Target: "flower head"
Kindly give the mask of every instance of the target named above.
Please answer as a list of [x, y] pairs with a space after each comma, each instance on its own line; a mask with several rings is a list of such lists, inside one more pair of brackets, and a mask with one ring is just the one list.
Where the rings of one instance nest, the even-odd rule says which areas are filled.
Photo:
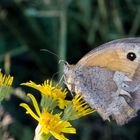
[[95, 112], [95, 110], [90, 108], [88, 104], [83, 100], [81, 95], [79, 94], [78, 94], [72, 99], [71, 103], [68, 104], [64, 112], [64, 119], [68, 120], [72, 120], [80, 118], [80, 117], [85, 116], [94, 112]]
[[95, 110], [90, 108], [88, 104], [83, 100], [81, 95], [79, 94], [78, 94], [73, 98], [72, 102], [73, 106], [74, 109], [76, 113], [77, 111], [77, 116], [80, 117], [90, 114], [94, 112], [95, 112]]
[[40, 126], [40, 131], [45, 134], [50, 136], [53, 135], [56, 139], [61, 140], [67, 140], [67, 139], [64, 135], [63, 133], [74, 133], [72, 134], [76, 133], [76, 131], [69, 122], [61, 119], [61, 113], [53, 115], [53, 114], [48, 112], [46, 108], [41, 114], [41, 112], [39, 108], [38, 104], [35, 98], [32, 94], [28, 94], [28, 95], [31, 99], [33, 103], [36, 113], [34, 113], [28, 105], [24, 103], [22, 103], [19, 105], [26, 109], [26, 113], [31, 115], [34, 119], [38, 121]]
[[2, 73], [0, 69], [0, 101], [4, 99], [7, 95], [9, 93], [9, 89], [12, 84], [13, 80], [13, 79], [14, 78], [9, 75], [7, 76]]
[[42, 94], [47, 97], [52, 99], [52, 100], [57, 102], [58, 105], [62, 110], [64, 107], [67, 103], [67, 100], [66, 102], [65, 98], [67, 94], [67, 90], [65, 89], [63, 90], [61, 86], [60, 88], [58, 84], [57, 84], [54, 86], [52, 82], [52, 81], [47, 80], [42, 84], [37, 84], [31, 81], [24, 83], [21, 84], [24, 85], [25, 85], [33, 88], [41, 92], [41, 94]]
[[12, 78], [9, 74], [8, 76], [4, 75], [3, 74], [0, 69], [0, 86], [11, 86], [13, 81], [13, 76]]

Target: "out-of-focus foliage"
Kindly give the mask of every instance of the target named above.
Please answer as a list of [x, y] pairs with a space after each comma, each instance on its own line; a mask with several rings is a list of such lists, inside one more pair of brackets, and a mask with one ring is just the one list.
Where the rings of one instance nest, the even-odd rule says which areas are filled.
[[[58, 63], [59, 59], [67, 60], [70, 63], [76, 63], [85, 53], [101, 44], [114, 39], [125, 37], [136, 36], [140, 35], [140, 0], [60, 0], [0, 0], [0, 66], [5, 69], [6, 74], [10, 73], [15, 77], [14, 86], [18, 88], [20, 83], [32, 80], [39, 83], [49, 78], [57, 81], [61, 76], [63, 67], [63, 63]], [[86, 140], [140, 140], [140, 116], [134, 119], [126, 125], [122, 127], [118, 126], [114, 123], [103, 122], [98, 114], [87, 117], [81, 119], [74, 124], [78, 129], [77, 135], [69, 139]], [[19, 95], [18, 96], [13, 96], [8, 100], [2, 103], [4, 109], [12, 118], [12, 122], [4, 129], [0, 126], [0, 139], [7, 139], [12, 138], [18, 140], [31, 140], [33, 137], [34, 129], [37, 124], [30, 119], [30, 117], [24, 115], [24, 111], [19, 106], [21, 99]], [[40, 51], [40, 49], [47, 49], [55, 53], [58, 57], [49, 53], [44, 51]], [[40, 97], [36, 96], [39, 100]]]

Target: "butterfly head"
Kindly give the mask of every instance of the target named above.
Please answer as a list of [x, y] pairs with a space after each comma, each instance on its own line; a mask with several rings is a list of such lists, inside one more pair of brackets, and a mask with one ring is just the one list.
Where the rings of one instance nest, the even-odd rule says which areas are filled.
[[74, 91], [75, 75], [74, 69], [74, 65], [65, 64], [64, 67], [64, 79], [65, 83], [70, 91]]

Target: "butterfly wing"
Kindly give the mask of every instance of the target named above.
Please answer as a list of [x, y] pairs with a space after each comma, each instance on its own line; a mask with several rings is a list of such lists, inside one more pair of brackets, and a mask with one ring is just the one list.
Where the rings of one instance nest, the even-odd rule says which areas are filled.
[[[69, 89], [77, 93], [81, 93], [85, 101], [87, 101], [91, 107], [96, 109], [99, 114], [101, 115], [104, 120], [108, 119], [109, 120], [110, 115], [111, 116], [116, 120], [118, 124], [123, 124], [127, 122], [129, 120], [136, 115], [137, 110], [139, 109], [138, 104], [139, 106], [140, 102], [136, 101], [137, 100], [136, 98], [140, 99], [139, 94], [140, 90], [133, 92], [135, 93], [132, 99], [128, 101], [124, 96], [120, 96], [121, 92], [125, 92], [120, 88], [118, 86], [113, 79], [114, 77], [114, 73], [118, 71], [119, 72], [121, 72], [125, 74], [130, 78], [134, 77], [135, 74], [137, 69], [138, 69], [140, 63], [140, 59], [139, 55], [140, 51], [140, 38], [131, 38], [127, 39], [126, 39], [114, 41], [101, 46], [97, 49], [90, 52], [81, 59], [77, 64], [71, 67], [70, 66], [68, 71], [66, 72], [65, 73], [66, 69], [64, 69], [64, 74], [66, 78], [66, 84], [71, 88]], [[134, 61], [131, 61], [127, 59], [127, 53], [129, 52], [133, 52], [133, 51], [137, 54], [138, 58]], [[131, 80], [133, 81], [137, 76], [135, 76], [135, 78]], [[130, 91], [127, 92], [130, 93]], [[130, 87], [131, 89], [131, 84]]]
[[126, 97], [125, 97], [129, 105], [137, 112], [140, 108], [140, 66], [139, 66], [136, 71], [132, 78], [132, 81], [125, 82], [125, 83], [127, 86], [128, 87], [124, 87], [124, 90], [128, 91], [130, 93], [131, 97], [131, 99], [130, 99]]
[[84, 56], [77, 64], [77, 65], [81, 66], [81, 65], [94, 67], [95, 66], [106, 68], [115, 71], [120, 71], [125, 73], [134, 74], [140, 62], [139, 63], [140, 57], [138, 61], [131, 61], [128, 59], [127, 58], [127, 53], [133, 51], [139, 55], [140, 51], [140, 38], [126, 38], [128, 39], [123, 39], [115, 41], [110, 42], [103, 45], [94, 50], [93, 50]]
[[135, 111], [128, 105], [124, 98], [116, 94], [118, 88], [113, 80], [114, 72], [106, 69], [107, 68], [91, 67], [80, 67], [80, 69], [73, 69], [73, 75], [71, 78], [76, 80], [73, 81], [74, 87], [73, 91], [77, 93], [81, 93], [81, 94], [86, 102], [88, 102], [90, 106], [96, 110], [101, 116], [104, 120], [109, 120], [111, 115], [115, 120], [116, 120], [118, 124], [123, 124], [126, 122], [135, 115]]

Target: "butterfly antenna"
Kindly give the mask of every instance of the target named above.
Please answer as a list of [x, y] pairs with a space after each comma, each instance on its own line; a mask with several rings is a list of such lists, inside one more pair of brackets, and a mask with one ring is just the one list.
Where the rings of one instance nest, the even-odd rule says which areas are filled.
[[64, 62], [66, 64], [68, 64], [68, 62], [64, 60], [61, 59], [58, 55], [47, 49], [40, 49], [40, 51], [44, 51], [49, 53], [55, 56], [56, 56], [59, 61], [59, 63]]
[[60, 61], [60, 57], [58, 55], [47, 49], [40, 49], [40, 51], [48, 52], [53, 55], [56, 56]]
[[59, 62], [59, 63], [64, 62], [64, 64], [68, 65], [68, 62], [64, 60], [60, 59]]

